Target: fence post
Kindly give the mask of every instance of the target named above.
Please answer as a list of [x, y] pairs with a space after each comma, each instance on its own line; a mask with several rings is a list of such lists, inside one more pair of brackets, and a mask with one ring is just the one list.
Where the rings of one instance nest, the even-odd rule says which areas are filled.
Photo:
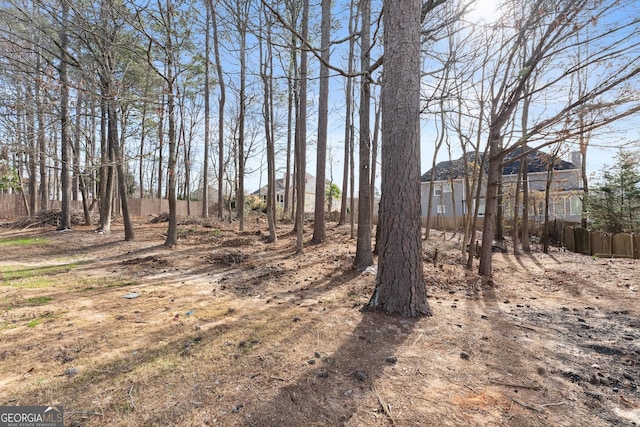
[[590, 254], [590, 234], [588, 230], [584, 228], [580, 227], [574, 227], [574, 234], [575, 252], [582, 254]]

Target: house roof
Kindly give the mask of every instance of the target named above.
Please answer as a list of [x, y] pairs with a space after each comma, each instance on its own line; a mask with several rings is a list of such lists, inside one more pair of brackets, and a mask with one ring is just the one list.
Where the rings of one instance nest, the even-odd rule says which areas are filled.
[[[316, 180], [314, 176], [306, 172], [306, 186], [307, 192], [315, 192], [315, 182]], [[285, 192], [285, 177], [276, 179], [276, 194], [280, 194]], [[266, 195], [268, 190], [268, 185], [265, 185], [251, 194], [255, 195]], [[291, 175], [290, 179], [290, 185], [292, 188], [295, 184], [293, 181], [293, 175]], [[313, 189], [309, 188], [312, 184]]]
[[[460, 179], [464, 177], [464, 169], [465, 161], [468, 165], [473, 163], [477, 153], [473, 151], [457, 159], [450, 161], [443, 161], [436, 164], [435, 171], [435, 180], [439, 181], [451, 179]], [[533, 150], [526, 156], [528, 161], [528, 173], [545, 172], [553, 157], [549, 154], [537, 150]], [[503, 175], [507, 175], [518, 174], [520, 167], [520, 157], [523, 152], [531, 150], [531, 148], [526, 146], [516, 148], [507, 155], [503, 163]], [[567, 161], [555, 159], [554, 170], [579, 169], [576, 165]], [[432, 168], [421, 176], [421, 182], [427, 182], [431, 181]], [[487, 172], [488, 165], [485, 162], [484, 168]]]

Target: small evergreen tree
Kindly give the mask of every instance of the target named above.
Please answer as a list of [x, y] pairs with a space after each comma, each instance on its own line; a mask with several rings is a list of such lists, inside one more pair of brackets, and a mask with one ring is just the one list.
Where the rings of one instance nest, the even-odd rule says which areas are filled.
[[327, 183], [325, 191], [325, 199], [327, 203], [327, 209], [330, 214], [332, 211], [333, 200], [340, 198], [341, 194], [340, 189], [337, 184], [333, 183]]
[[600, 181], [590, 195], [588, 201], [591, 219], [593, 227], [611, 233], [616, 233], [640, 230], [640, 168], [639, 164], [640, 158], [640, 153], [621, 150], [615, 158], [616, 162], [612, 167], [606, 166], [604, 167]]
[[20, 177], [17, 169], [10, 166], [7, 161], [0, 161], [0, 193], [7, 193], [11, 191], [17, 193], [21, 191], [20, 182]]

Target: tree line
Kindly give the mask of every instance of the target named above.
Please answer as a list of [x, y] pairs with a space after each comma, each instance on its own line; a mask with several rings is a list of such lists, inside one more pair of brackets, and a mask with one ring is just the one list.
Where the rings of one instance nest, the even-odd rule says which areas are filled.
[[[23, 192], [30, 214], [46, 210], [51, 197], [62, 199], [62, 228], [70, 228], [69, 200], [82, 199], [86, 223], [91, 223], [90, 211], [97, 206], [100, 216], [98, 229], [109, 233], [114, 202], [121, 203], [126, 241], [136, 237], [127, 207], [128, 196], [168, 198], [170, 210], [166, 246], [177, 244], [176, 199], [203, 199], [201, 216], [234, 219], [244, 229], [246, 178], [266, 164], [268, 191], [266, 205], [270, 242], [277, 240], [276, 223], [283, 217], [294, 219], [298, 254], [304, 253], [303, 233], [308, 151], [315, 144], [316, 177], [313, 243], [325, 241], [325, 189], [331, 145], [329, 124], [339, 119], [344, 130], [339, 149], [344, 153], [339, 223], [346, 224], [348, 211], [358, 212], [357, 225], [351, 215], [351, 233], [357, 242], [354, 266], [361, 269], [373, 263], [373, 253], [379, 254], [377, 283], [370, 307], [411, 316], [428, 314], [422, 269], [422, 237], [420, 218], [420, 147], [433, 146], [434, 156], [463, 152], [466, 214], [463, 247], [476, 240], [479, 199], [486, 199], [479, 273], [490, 277], [492, 241], [503, 238], [504, 206], [513, 206], [515, 218], [522, 217], [522, 229], [514, 232], [516, 244], [528, 251], [528, 210], [527, 159], [533, 150], [545, 149], [553, 160], [574, 146], [582, 153], [583, 197], [589, 196], [585, 159], [591, 141], [638, 112], [639, 5], [633, 0], [523, 0], [496, 2], [496, 12], [485, 16], [475, 0], [332, 1], [210, 0], [125, 1], [11, 0], [0, 2], [1, 145], [6, 184]], [[501, 172], [507, 161], [521, 160], [515, 200], [505, 203]], [[379, 174], [381, 192], [376, 247], [371, 246], [375, 185]], [[279, 211], [275, 192], [277, 175], [285, 176], [284, 208]], [[343, 105], [337, 113], [329, 103]]]

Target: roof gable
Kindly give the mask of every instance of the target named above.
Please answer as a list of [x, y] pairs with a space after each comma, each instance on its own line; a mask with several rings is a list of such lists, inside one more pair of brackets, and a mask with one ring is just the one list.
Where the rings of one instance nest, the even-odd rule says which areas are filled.
[[[521, 159], [519, 157], [526, 151], [532, 150], [527, 156], [528, 168], [528, 173], [543, 172], [547, 170], [549, 163], [554, 159], [552, 155], [537, 150], [533, 150], [526, 146], [524, 147], [517, 147], [506, 156], [503, 165], [503, 175], [510, 175], [519, 173]], [[465, 162], [469, 165], [474, 163], [476, 156], [476, 152], [472, 151], [457, 159], [449, 161], [443, 161], [438, 163], [435, 168], [435, 181], [441, 181], [451, 179], [459, 179], [464, 178], [465, 167]], [[554, 170], [578, 169], [576, 165], [570, 162], [559, 159], [555, 159]], [[432, 168], [421, 176], [421, 182], [427, 182], [431, 181]], [[485, 161], [484, 169], [487, 173], [488, 166]], [[483, 154], [481, 154], [480, 159], [482, 158]]]

